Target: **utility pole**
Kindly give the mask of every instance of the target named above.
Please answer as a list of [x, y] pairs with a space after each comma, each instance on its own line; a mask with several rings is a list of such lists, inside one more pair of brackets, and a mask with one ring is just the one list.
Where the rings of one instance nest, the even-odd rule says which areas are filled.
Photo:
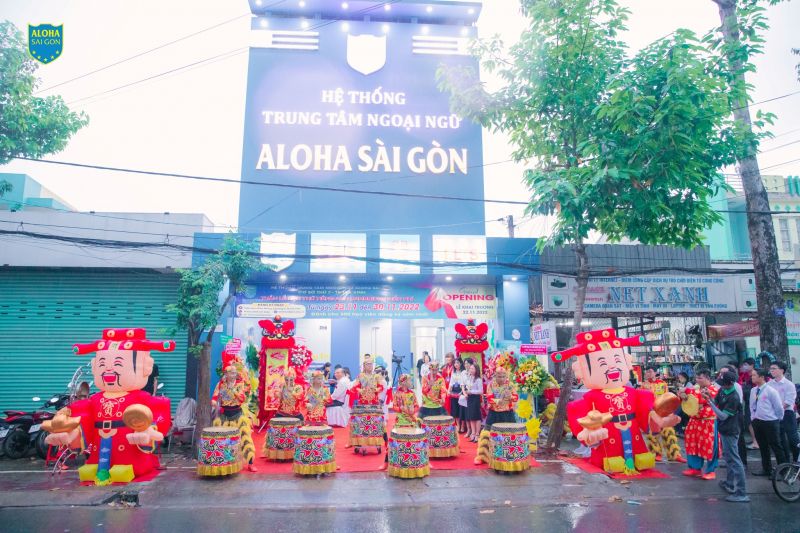
[[506, 220], [508, 232], [508, 237], [510, 238], [514, 238], [515, 236], [514, 218], [513, 215], [508, 215], [505, 220]]

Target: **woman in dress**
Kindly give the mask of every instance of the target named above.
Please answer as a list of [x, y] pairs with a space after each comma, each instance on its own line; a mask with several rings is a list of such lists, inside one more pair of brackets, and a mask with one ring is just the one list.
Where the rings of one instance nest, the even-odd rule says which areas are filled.
[[462, 401], [461, 419], [466, 422], [467, 430], [466, 438], [473, 442], [477, 442], [480, 433], [481, 417], [481, 405], [483, 394], [483, 383], [480, 368], [473, 360], [468, 359], [466, 363], [467, 367], [467, 371], [462, 384], [462, 396], [466, 398], [466, 407], [463, 406], [464, 401]]
[[465, 433], [466, 422], [461, 417], [459, 399], [461, 395], [462, 385], [464, 374], [463, 361], [459, 358], [453, 359], [453, 368], [448, 389], [448, 393], [449, 411], [455, 420], [456, 427], [459, 427], [459, 433]]

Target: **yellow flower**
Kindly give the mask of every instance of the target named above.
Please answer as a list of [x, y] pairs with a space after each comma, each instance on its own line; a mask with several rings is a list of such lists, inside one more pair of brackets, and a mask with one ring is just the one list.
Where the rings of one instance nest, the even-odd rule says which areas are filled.
[[517, 408], [517, 412], [518, 416], [522, 419], [528, 419], [532, 414], [532, 408], [530, 400], [519, 400]]

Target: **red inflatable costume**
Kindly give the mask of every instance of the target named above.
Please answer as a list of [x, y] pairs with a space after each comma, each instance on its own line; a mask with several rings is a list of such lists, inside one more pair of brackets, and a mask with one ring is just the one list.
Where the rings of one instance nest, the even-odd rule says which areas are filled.
[[681, 420], [673, 414], [663, 418], [653, 411], [654, 397], [651, 391], [625, 386], [629, 379], [632, 360], [630, 354], [625, 352], [624, 347], [641, 345], [644, 337], [618, 338], [613, 328], [577, 334], [577, 345], [561, 352], [555, 352], [550, 356], [554, 362], [559, 363], [573, 357], [572, 369], [575, 375], [589, 389], [580, 400], [569, 403], [567, 416], [570, 427], [576, 438], [592, 449], [591, 463], [611, 473], [635, 474], [639, 470], [653, 468], [655, 464], [655, 455], [649, 451], [643, 434], [649, 427], [656, 433], [663, 427], [673, 426]]
[[79, 423], [79, 427], [61, 426], [55, 422], [50, 426], [51, 434], [45, 439], [49, 445], [68, 445], [80, 437], [84, 446], [90, 446], [90, 454], [85, 465], [79, 469], [80, 480], [103, 485], [113, 482], [128, 482], [157, 468], [159, 464], [158, 458], [154, 453], [155, 443], [161, 441], [171, 425], [169, 398], [155, 397], [139, 389], [145, 386], [154, 364], [150, 351], [170, 352], [176, 347], [174, 341], [147, 341], [145, 330], [140, 328], [104, 330], [102, 339], [89, 344], [75, 344], [72, 350], [79, 355], [97, 352], [91, 363], [95, 385], [102, 391], [85, 400], [75, 402], [61, 412], [60, 420], [72, 420]]

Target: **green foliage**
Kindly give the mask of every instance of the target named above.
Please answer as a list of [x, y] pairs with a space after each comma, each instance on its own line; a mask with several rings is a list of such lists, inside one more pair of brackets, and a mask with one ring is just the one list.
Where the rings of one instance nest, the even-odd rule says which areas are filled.
[[12, 187], [11, 183], [5, 180], [0, 180], [0, 197], [4, 196], [7, 193], [11, 191], [13, 187]]
[[35, 75], [37, 63], [29, 56], [23, 34], [9, 21], [0, 22], [0, 164], [4, 164], [16, 157], [32, 157], [36, 158], [63, 150], [71, 136], [88, 123], [88, 117], [84, 114], [71, 112], [60, 96], [34, 97], [33, 93], [39, 80]]
[[[217, 253], [209, 256], [199, 268], [180, 270], [178, 302], [168, 306], [168, 310], [176, 314], [176, 330], [186, 330], [189, 335], [190, 350], [196, 355], [202, 343], [201, 336], [204, 330], [210, 330], [206, 342], [210, 341], [212, 333], [231, 298], [242, 290], [248, 277], [264, 268], [257, 254], [257, 243], [253, 241], [245, 241], [234, 235], [227, 235]], [[222, 305], [218, 301], [227, 280], [229, 284], [228, 292]]]
[[247, 367], [253, 371], [257, 376], [259, 369], [259, 362], [258, 351], [255, 345], [249, 342], [245, 352], [245, 360]]
[[[618, 34], [625, 29], [628, 12], [613, 0], [522, 0], [522, 11], [531, 24], [506, 56], [498, 39], [475, 43], [474, 49], [485, 69], [496, 72], [507, 84], [497, 92], [487, 93], [474, 71], [443, 69], [439, 72], [440, 87], [450, 93], [454, 111], [510, 136], [514, 159], [529, 165], [522, 178], [531, 192], [528, 214], [556, 214], [556, 222], [549, 237], [539, 244], [581, 243], [595, 230], [616, 241], [626, 238], [646, 244], [666, 244], [690, 248], [702, 243], [702, 231], [722, 219], [707, 203], [717, 191], [726, 187], [720, 168], [735, 161], [735, 154], [743, 149], [744, 137], [729, 117], [733, 100], [727, 93], [727, 73], [709, 46], [689, 31], [679, 30], [631, 56]], [[772, 117], [760, 117], [766, 124]]]

